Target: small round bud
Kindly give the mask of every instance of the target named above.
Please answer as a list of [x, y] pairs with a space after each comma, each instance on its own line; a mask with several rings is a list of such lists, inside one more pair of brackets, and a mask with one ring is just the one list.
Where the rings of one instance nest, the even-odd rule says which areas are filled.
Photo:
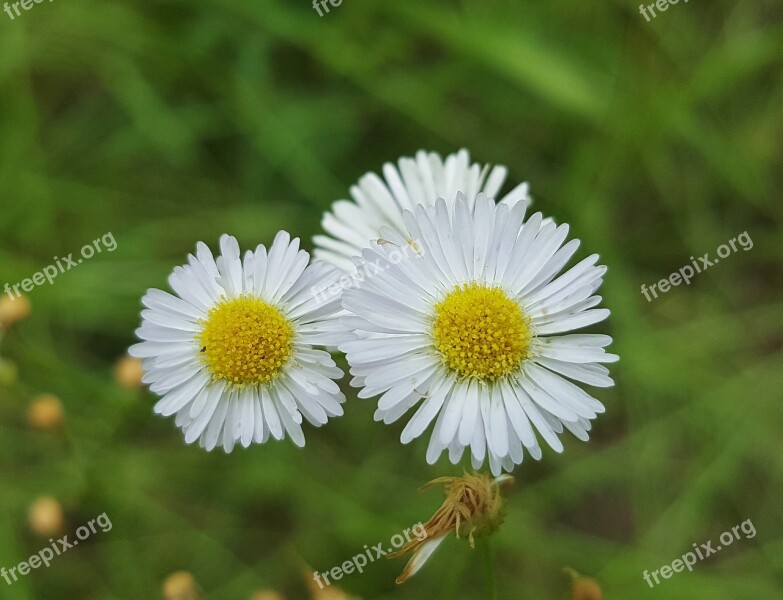
[[27, 416], [28, 424], [33, 428], [46, 431], [51, 431], [60, 428], [64, 422], [64, 412], [62, 404], [59, 398], [51, 394], [42, 394], [34, 398], [27, 411]]
[[169, 575], [164, 581], [162, 591], [165, 600], [198, 600], [200, 597], [198, 586], [192, 574], [185, 571], [178, 571]]
[[24, 319], [31, 313], [31, 305], [29, 300], [26, 296], [22, 295], [18, 297], [10, 297], [4, 293], [0, 298], [0, 328], [7, 328], [15, 323]]
[[250, 600], [285, 600], [284, 596], [277, 592], [272, 590], [265, 590], [254, 593]]
[[52, 497], [40, 497], [34, 501], [28, 510], [28, 518], [31, 529], [35, 534], [44, 537], [54, 536], [60, 533], [64, 530], [64, 519], [62, 507], [58, 501]]
[[130, 356], [124, 356], [116, 363], [115, 370], [115, 379], [120, 386], [127, 389], [137, 389], [142, 387], [142, 379], [143, 373], [141, 360]]
[[0, 358], [0, 386], [9, 386], [16, 382], [17, 376], [17, 370], [16, 366], [13, 362]]
[[565, 572], [571, 576], [572, 580], [572, 589], [571, 596], [572, 600], [602, 600], [603, 596], [602, 590], [595, 579], [584, 577], [574, 570], [570, 568], [564, 568]]

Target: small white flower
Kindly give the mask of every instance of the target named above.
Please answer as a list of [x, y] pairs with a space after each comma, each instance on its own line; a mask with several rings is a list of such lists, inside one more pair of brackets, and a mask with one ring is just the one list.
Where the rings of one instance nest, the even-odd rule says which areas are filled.
[[437, 199], [444, 198], [451, 204], [459, 192], [464, 193], [472, 207], [473, 199], [480, 193], [511, 206], [521, 201], [527, 206], [531, 201], [527, 182], [520, 184], [499, 200], [498, 195], [507, 175], [506, 166], [489, 167], [470, 162], [469, 152], [463, 148], [459, 153], [448, 155], [444, 161], [439, 154], [419, 151], [414, 158], [406, 157], [400, 158], [397, 166], [387, 162], [383, 167], [384, 180], [375, 173], [366, 173], [350, 191], [353, 201], [343, 199], [334, 203], [331, 212], [326, 212], [321, 223], [328, 235], [314, 236], [315, 256], [350, 272], [355, 268], [352, 259], [379, 237], [379, 231], [382, 226], [390, 227], [400, 234], [404, 234], [403, 210], [412, 210], [419, 204], [427, 206], [434, 204]]
[[[595, 295], [606, 270], [594, 254], [560, 275], [580, 243], [576, 239], [565, 244], [569, 226], [543, 222], [539, 212], [524, 223], [525, 203], [518, 203], [512, 208], [479, 195], [472, 212], [462, 194], [451, 211], [443, 201], [405, 213], [406, 234], [400, 235], [388, 228], [381, 233], [386, 242], [364, 250], [362, 259], [382, 262], [381, 272], [343, 293], [346, 326], [356, 331], [356, 339], [342, 343], [361, 398], [380, 396], [375, 418], [389, 424], [419, 405], [402, 432], [400, 441], [407, 443], [421, 435], [435, 421], [426, 457], [432, 465], [446, 448], [453, 463], [457, 463], [469, 445], [474, 469], [480, 468], [486, 456], [493, 474], [509, 471], [523, 460], [523, 446], [536, 460], [542, 456], [536, 432], [558, 453], [564, 449], [558, 435], [565, 427], [581, 440], [587, 440], [592, 421], [605, 407], [570, 380], [601, 387], [614, 385], [602, 363], [619, 359], [603, 349], [613, 340], [608, 335], [564, 334], [608, 318], [609, 310], [596, 307], [602, 299]], [[392, 265], [388, 253], [415, 238], [423, 251], [421, 257]]]
[[130, 355], [143, 359], [144, 381], [161, 398], [154, 411], [164, 416], [176, 415], [175, 423], [183, 430], [187, 444], [196, 441], [209, 452], [219, 444], [229, 453], [238, 441], [243, 446], [266, 442], [269, 437], [282, 440], [286, 432], [296, 445], [303, 446], [302, 416], [317, 427], [327, 422], [327, 418], [342, 415], [344, 398], [334, 380], [344, 375], [327, 352], [312, 347], [316, 345], [336, 345], [343, 337], [334, 316], [340, 309], [339, 298], [318, 303], [311, 294], [311, 287], [336, 282], [342, 273], [331, 265], [316, 263], [308, 266], [310, 256], [285, 232], [278, 233], [269, 251], [262, 245], [241, 257], [237, 239], [224, 234], [219, 241], [222, 254], [215, 260], [207, 245], [198, 242], [195, 256], [188, 256], [188, 264], [175, 268], [168, 281], [177, 296], [151, 288], [143, 298], [142, 324], [136, 333], [142, 341], [130, 348]]

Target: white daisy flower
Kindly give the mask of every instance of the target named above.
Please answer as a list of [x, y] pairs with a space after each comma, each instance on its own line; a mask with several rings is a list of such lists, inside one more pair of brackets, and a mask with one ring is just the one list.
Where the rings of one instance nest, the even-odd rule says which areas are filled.
[[[397, 166], [387, 162], [383, 167], [383, 179], [375, 173], [366, 173], [350, 191], [353, 200], [340, 200], [334, 203], [331, 211], [324, 214], [321, 227], [330, 235], [317, 235], [313, 240], [316, 247], [314, 255], [349, 272], [355, 269], [352, 259], [379, 237], [379, 228], [388, 226], [402, 235], [405, 231], [403, 210], [412, 210], [419, 204], [427, 206], [434, 204], [438, 198], [446, 198], [452, 204], [459, 192], [465, 193], [471, 206], [477, 194], [482, 193], [496, 200], [507, 175], [505, 166], [481, 166], [477, 163], [471, 163], [469, 152], [463, 149], [443, 160], [439, 154], [419, 151], [414, 158], [406, 157], [400, 158]], [[522, 201], [527, 207], [531, 202], [528, 183], [521, 183], [500, 199], [502, 203], [513, 205]]]
[[309, 254], [299, 248], [299, 241], [280, 231], [268, 253], [263, 244], [241, 257], [237, 239], [224, 234], [220, 240], [221, 255], [215, 260], [207, 245], [198, 242], [195, 256], [189, 255], [187, 265], [176, 267], [168, 280], [176, 295], [151, 288], [143, 298], [142, 325], [136, 332], [142, 341], [129, 349], [132, 356], [143, 359], [144, 381], [161, 398], [153, 410], [164, 416], [176, 415], [175, 423], [183, 430], [187, 444], [197, 441], [209, 452], [219, 444], [229, 453], [237, 442], [246, 448], [252, 443], [265, 443], [270, 436], [279, 440], [287, 434], [297, 446], [305, 445], [302, 417], [317, 427], [327, 422], [327, 418], [342, 415], [345, 398], [334, 380], [344, 375], [326, 351], [315, 349], [313, 345], [336, 345], [344, 338], [334, 317], [340, 309], [339, 298], [320, 303], [313, 298], [311, 287], [335, 281], [343, 274], [333, 266], [319, 262], [308, 266]]
[[[452, 212], [444, 201], [405, 213], [406, 234], [387, 229], [382, 232], [385, 242], [364, 250], [362, 259], [382, 263], [381, 271], [343, 293], [343, 307], [351, 314], [344, 318], [347, 326], [355, 330], [356, 338], [342, 344], [361, 398], [380, 396], [375, 418], [389, 424], [419, 405], [400, 436], [404, 444], [420, 436], [435, 421], [426, 457], [431, 465], [446, 448], [455, 465], [469, 445], [474, 469], [480, 468], [487, 456], [493, 474], [509, 471], [523, 460], [523, 446], [536, 460], [541, 457], [538, 435], [558, 453], [564, 448], [558, 436], [565, 427], [580, 439], [587, 440], [592, 421], [605, 406], [568, 379], [601, 388], [614, 384], [602, 363], [616, 361], [618, 357], [603, 350], [613, 339], [605, 335], [565, 333], [607, 319], [609, 310], [597, 307], [602, 297], [594, 295], [606, 270], [593, 254], [564, 273], [559, 274], [579, 246], [578, 239], [564, 244], [569, 226], [543, 222], [539, 212], [524, 223], [525, 203], [510, 207], [479, 196], [472, 212], [461, 193]], [[418, 240], [422, 256], [394, 264], [388, 257], [411, 238]]]

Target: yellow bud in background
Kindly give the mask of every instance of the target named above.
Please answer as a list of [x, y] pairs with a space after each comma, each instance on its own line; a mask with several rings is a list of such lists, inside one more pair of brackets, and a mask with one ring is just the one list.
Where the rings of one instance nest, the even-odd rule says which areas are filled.
[[13, 362], [0, 358], [0, 386], [9, 386], [16, 382], [17, 376], [17, 371], [16, 366]]
[[37, 535], [43, 537], [49, 537], [57, 535], [64, 531], [65, 525], [62, 507], [54, 497], [38, 497], [28, 509], [28, 518], [31, 530]]
[[601, 600], [603, 596], [601, 588], [594, 579], [581, 577], [575, 580], [572, 587], [572, 596], [573, 600]]
[[197, 600], [201, 597], [198, 586], [193, 575], [186, 571], [178, 571], [169, 575], [164, 581], [162, 591], [165, 600]]
[[284, 596], [277, 592], [272, 590], [266, 590], [257, 592], [252, 596], [250, 600], [285, 600]]
[[14, 298], [9, 297], [6, 293], [0, 296], [0, 328], [8, 328], [15, 323], [24, 319], [31, 313], [31, 305], [29, 299], [24, 295]]
[[362, 599], [350, 595], [334, 584], [329, 585], [319, 584], [315, 581], [313, 575], [314, 571], [307, 566], [302, 572], [305, 581], [309, 591], [311, 600], [360, 600]]
[[127, 389], [137, 389], [142, 387], [142, 378], [143, 374], [142, 365], [142, 360], [128, 356], [124, 356], [116, 363], [115, 370], [115, 379], [120, 386]]
[[51, 431], [61, 428], [64, 422], [64, 410], [61, 402], [59, 398], [51, 394], [42, 394], [34, 398], [27, 411], [27, 416], [28, 424], [33, 428], [46, 431]]
[[602, 590], [596, 580], [591, 578], [585, 577], [581, 575], [573, 569], [567, 568], [563, 570], [570, 575], [572, 579], [572, 589], [571, 596], [572, 600], [602, 600], [603, 596]]

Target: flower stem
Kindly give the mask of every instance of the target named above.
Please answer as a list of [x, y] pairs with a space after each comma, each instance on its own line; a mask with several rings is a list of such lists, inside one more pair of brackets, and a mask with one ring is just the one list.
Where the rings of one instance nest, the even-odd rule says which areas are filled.
[[495, 572], [494, 561], [494, 557], [490, 540], [489, 538], [484, 538], [479, 541], [483, 558], [485, 574], [485, 585], [486, 593], [485, 598], [488, 600], [496, 600]]

